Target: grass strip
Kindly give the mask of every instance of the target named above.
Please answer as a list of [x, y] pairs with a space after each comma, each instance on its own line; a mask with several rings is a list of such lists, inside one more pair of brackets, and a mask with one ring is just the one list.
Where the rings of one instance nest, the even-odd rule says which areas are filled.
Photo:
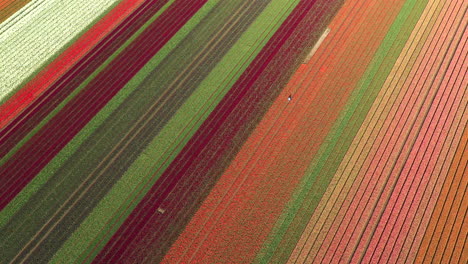
[[[57, 169], [61, 167], [66, 160], [74, 153], [85, 139], [96, 130], [99, 126], [112, 112], [137, 86], [130, 86], [134, 89], [127, 89], [124, 87], [89, 123], [70, 143], [64, 149], [32, 180], [0, 213], [0, 227], [4, 226], [19, 208], [42, 186]], [[102, 71], [155, 20], [176, 0], [171, 0], [160, 10], [141, 28], [130, 38], [71, 94], [37, 126], [9, 153], [0, 162], [0, 166], [5, 162], [52, 118]], [[196, 26], [187, 24], [160, 51], [149, 64], [156, 66], [172, 51], [191, 29], [183, 29], [186, 27], [191, 27]], [[141, 78], [142, 81], [150, 71], [150, 68], [145, 71], [143, 68], [134, 78]]]
[[[396, 61], [428, 1], [422, 1], [408, 0], [404, 5], [389, 30], [386, 36], [357, 87], [353, 92], [348, 103], [340, 115], [308, 170], [299, 189], [295, 193], [277, 223], [269, 238], [255, 260], [256, 263], [276, 262], [281, 263], [287, 260], [302, 232], [303, 228], [312, 214], [314, 210], [303, 211], [302, 207], [315, 208], [321, 198], [364, 119], [384, 82]], [[313, 183], [320, 177], [320, 188], [314, 187], [320, 192], [310, 193]], [[299, 221], [292, 226], [300, 226], [293, 231], [286, 233], [293, 221]], [[348, 125], [352, 118], [356, 118], [355, 125], [349, 129]], [[326, 162], [331, 155], [336, 156], [335, 162]], [[367, 104], [361, 104], [362, 98], [370, 98]], [[275, 250], [285, 247], [279, 255]], [[337, 152], [335, 146], [343, 146]]]
[[[114, 186], [72, 236], [57, 253], [52, 262], [62, 262], [71, 255], [75, 256], [80, 252], [84, 253], [82, 258], [76, 259], [81, 262], [90, 249], [97, 245], [100, 240], [108, 240], [147, 192], [162, 173], [195, 132], [249, 64], [253, 60], [289, 13], [279, 19], [280, 24], [270, 20], [283, 6], [280, 0], [272, 1], [224, 57], [221, 61], [168, 123], [161, 132], [150, 144], [119, 181]], [[259, 38], [258, 32], [265, 31], [265, 27], [273, 29], [260, 43], [254, 45]], [[208, 1], [205, 8], [212, 8], [219, 0]], [[153, 177], [154, 168], [162, 167]], [[193, 112], [201, 112], [199, 116], [194, 117]], [[131, 193], [131, 198], [124, 195]], [[125, 211], [120, 211], [120, 208], [125, 208]], [[187, 124], [191, 129], [186, 130]], [[209, 10], [202, 10], [199, 12], [206, 12]], [[246, 54], [242, 58], [239, 54]], [[181, 135], [174, 139], [177, 134]], [[100, 247], [105, 245], [101, 242]], [[207, 97], [212, 99], [207, 101]], [[254, 56], [246, 56], [250, 54]]]
[[[75, 96], [93, 79], [116, 57], [129, 45], [130, 45], [135, 38], [139, 36], [144, 29], [150, 25], [150, 21], [154, 21], [162, 13], [163, 9], [165, 9], [169, 6], [165, 6], [146, 24], [139, 30], [113, 54], [92, 74], [72, 93], [66, 98], [50, 113], [13, 148], [5, 156], [0, 159], [0, 167], [13, 155], [33, 136], [54, 116]], [[99, 21], [99, 20], [110, 12], [115, 6], [112, 6], [100, 17], [86, 29], [69, 43], [70, 45], [77, 41], [80, 37]], [[48, 65], [67, 49], [70, 47], [67, 46], [60, 50], [45, 63], [44, 62], [44, 66]], [[29, 79], [25, 80], [18, 88], [19, 89], [26, 85], [33, 78], [41, 71], [43, 70], [43, 67], [40, 67], [37, 72], [31, 75]], [[0, 99], [0, 105], [6, 102], [11, 96], [7, 98]], [[174, 0], [169, 1], [173, 2]]]

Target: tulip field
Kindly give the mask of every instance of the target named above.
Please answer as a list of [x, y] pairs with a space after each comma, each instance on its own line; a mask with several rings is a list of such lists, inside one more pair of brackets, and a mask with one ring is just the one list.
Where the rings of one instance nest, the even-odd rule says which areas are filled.
[[468, 1], [462, 0], [13, 0], [0, 0], [0, 263], [382, 263], [468, 263]]

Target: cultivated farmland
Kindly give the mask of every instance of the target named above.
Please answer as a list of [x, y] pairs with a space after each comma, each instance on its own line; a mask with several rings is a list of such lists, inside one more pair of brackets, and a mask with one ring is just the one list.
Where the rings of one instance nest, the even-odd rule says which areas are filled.
[[0, 248], [0, 263], [464, 263], [468, 262], [466, 210], [468, 121], [468, 48], [468, 2], [461, 0], [160, 0], [100, 0], [96, 1], [4, 0], [0, 2]]

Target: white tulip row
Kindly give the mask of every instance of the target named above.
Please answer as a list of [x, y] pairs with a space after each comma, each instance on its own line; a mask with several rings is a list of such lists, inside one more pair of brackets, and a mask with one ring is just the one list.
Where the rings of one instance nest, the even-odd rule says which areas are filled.
[[11, 27], [18, 23], [24, 24], [28, 23], [28, 19], [34, 17], [41, 9], [39, 8], [40, 6], [48, 3], [50, 1], [44, 0], [33, 0], [28, 3], [22, 8], [9, 17], [4, 22], [0, 23], [0, 41], [4, 40], [10, 35], [15, 32], [13, 30], [7, 31]]
[[17, 89], [22, 83], [25, 80], [42, 67], [49, 60], [58, 55], [57, 53], [78, 36], [107, 10], [120, 0], [33, 0], [14, 15], [5, 21], [0, 26], [0, 101], [6, 96]]

